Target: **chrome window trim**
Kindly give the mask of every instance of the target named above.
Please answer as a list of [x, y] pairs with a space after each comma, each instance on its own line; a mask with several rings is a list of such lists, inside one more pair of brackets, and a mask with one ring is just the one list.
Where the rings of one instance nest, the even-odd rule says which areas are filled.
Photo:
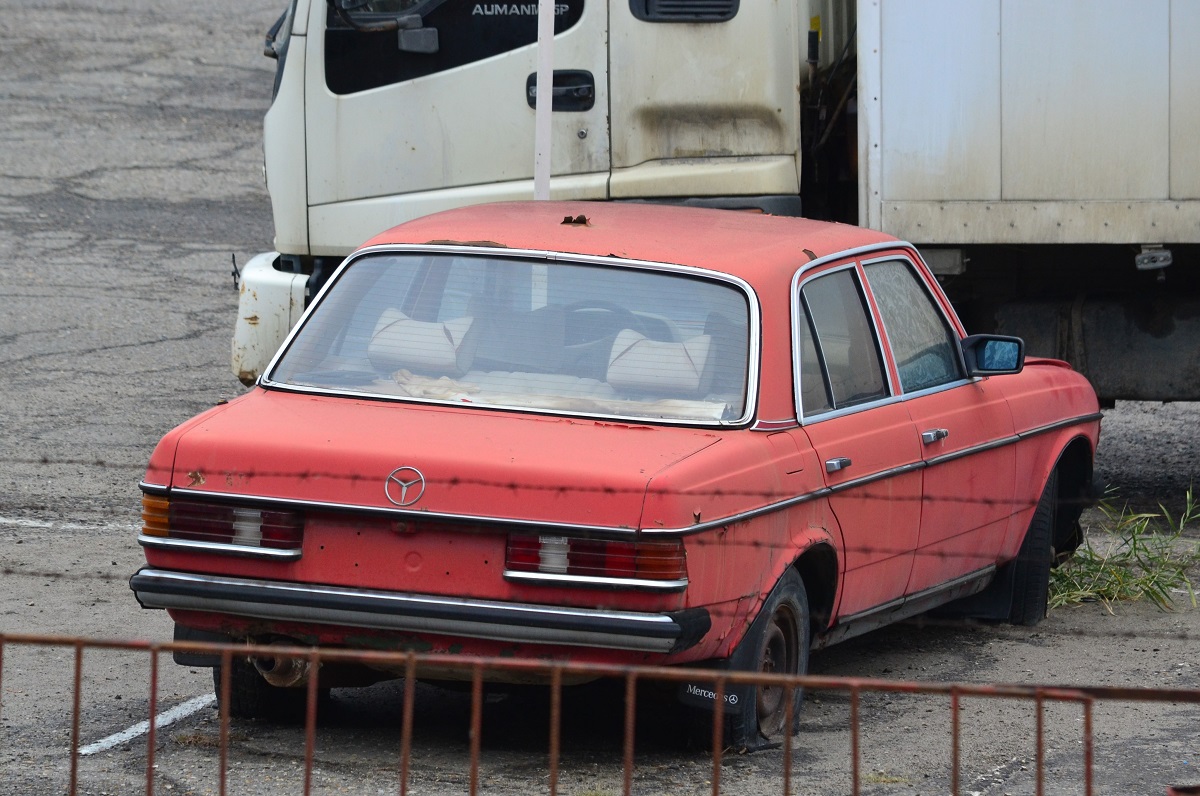
[[904, 393], [899, 396], [902, 401], [907, 401], [947, 391], [973, 383], [980, 380], [979, 378], [964, 377], [951, 382], [948, 382], [931, 387], [909, 393]]
[[[382, 244], [357, 250], [343, 261], [312, 300], [255, 383], [263, 388], [304, 394], [388, 401], [393, 403], [475, 408], [486, 410], [573, 417], [644, 424], [715, 428], [743, 427], [751, 423], [757, 410], [761, 343], [761, 309], [757, 294], [748, 282], [731, 274], [698, 267], [620, 257], [579, 254], [531, 249], [513, 249], [489, 246], [434, 244]], [[381, 254], [446, 254], [509, 259], [541, 260], [552, 262], [623, 268], [681, 275], [721, 282], [739, 290], [747, 301], [748, 323], [747, 377], [744, 413], [736, 420], [698, 420], [574, 412], [562, 410], [496, 405], [481, 403], [463, 404], [432, 399], [363, 392], [348, 392], [275, 382], [270, 377], [315, 308], [348, 268], [362, 258]]]
[[670, 615], [479, 600], [343, 587], [194, 574], [146, 568], [134, 574], [129, 583], [143, 607], [201, 611], [264, 619], [350, 626], [392, 631], [446, 634], [501, 641], [601, 647], [663, 653], [671, 652], [684, 630]]
[[[869, 287], [856, 257], [840, 266], [818, 274], [810, 274], [801, 279], [801, 274], [809, 270], [817, 263], [836, 261], [851, 256], [849, 252], [859, 250], [849, 250], [840, 254], [815, 260], [798, 270], [793, 277], [789, 299], [791, 318], [790, 326], [793, 376], [793, 408], [800, 423], [804, 425], [817, 420], [843, 416], [897, 401], [900, 397], [893, 389], [893, 373], [884, 349], [885, 342], [872, 311]], [[801, 353], [797, 335], [801, 321], [807, 322], [807, 316], [801, 304], [801, 292], [809, 282], [846, 270], [852, 270], [860, 296], [865, 303], [866, 316], [874, 336], [873, 341], [883, 369], [884, 383], [888, 395], [883, 398], [840, 409], [833, 409], [805, 419], [803, 412], [801, 380], [802, 376]], [[828, 373], [828, 366], [822, 361], [824, 372]], [[818, 355], [823, 358], [823, 354], [818, 347]], [[865, 247], [869, 251], [875, 247]], [[900, 384], [897, 377], [895, 383]]]
[[[536, 533], [542, 528], [603, 538], [626, 539], [643, 536], [684, 536], [738, 523], [890, 477], [937, 465], [970, 455], [1017, 443], [1025, 439], [1061, 429], [1102, 420], [1102, 414], [1098, 412], [1060, 420], [941, 456], [903, 465], [829, 487], [825, 487], [721, 518], [676, 528], [651, 527], [638, 529], [614, 526], [599, 526], [524, 520], [509, 518], [416, 511], [354, 504], [343, 504], [297, 499], [207, 492], [180, 487], [170, 488], [167, 494], [191, 498], [212, 499], [222, 502], [244, 502], [256, 505], [316, 509], [339, 513], [362, 513], [418, 519], [447, 521], [453, 523], [494, 525], [503, 530], [516, 529]], [[142, 488], [160, 489], [156, 486], [142, 483]]]
[[556, 573], [535, 572], [510, 570], [506, 568], [503, 572], [503, 577], [507, 580], [534, 583], [541, 585], [562, 585], [666, 591], [678, 591], [686, 588], [689, 582], [687, 578], [665, 581], [640, 578], [621, 578], [617, 577], [572, 575]]
[[774, 432], [799, 428], [800, 424], [793, 418], [789, 418], [778, 420], [766, 420], [760, 419], [755, 422], [751, 428], [750, 431]]
[[253, 557], [274, 560], [291, 561], [300, 559], [302, 555], [302, 548], [269, 548], [170, 538], [139, 534], [137, 540], [141, 546], [169, 550], [184, 550], [198, 552], [205, 552], [242, 557]]

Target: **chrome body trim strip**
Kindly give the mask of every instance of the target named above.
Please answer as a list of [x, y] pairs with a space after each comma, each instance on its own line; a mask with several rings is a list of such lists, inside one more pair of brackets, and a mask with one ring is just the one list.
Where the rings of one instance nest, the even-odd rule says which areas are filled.
[[523, 604], [239, 578], [209, 576], [143, 568], [130, 579], [130, 586], [143, 608], [161, 608], [225, 614], [260, 619], [343, 626], [389, 631], [443, 634], [507, 642], [583, 646], [660, 653], [670, 652], [683, 632], [680, 624], [668, 615]]
[[955, 600], [981, 592], [991, 583], [998, 569], [994, 564], [959, 577], [953, 580], [846, 617], [839, 618], [836, 624], [814, 638], [813, 647], [818, 649], [922, 613]]
[[1096, 422], [1103, 419], [1103, 415], [1100, 411], [1092, 414], [1066, 419], [1028, 430], [1017, 432], [1016, 436], [1021, 439], [1032, 437], [1059, 430], [1063, 428], [1090, 422]]
[[593, 576], [582, 576], [553, 573], [505, 570], [502, 576], [507, 580], [532, 583], [540, 585], [559, 585], [608, 588], [615, 589], [631, 589], [665, 591], [680, 591], [688, 586], [687, 578], [672, 580], [652, 580], [641, 578], [628, 578]]
[[1028, 437], [1101, 419], [1101, 414], [1094, 413], [1060, 421], [998, 440], [991, 441], [925, 461], [913, 462], [866, 476], [772, 503], [744, 512], [682, 528], [643, 528], [640, 532], [646, 535], [686, 535], [733, 524], [776, 511], [780, 511], [810, 500], [821, 498], [870, 484], [891, 477], [938, 465], [974, 454], [1017, 443]]
[[938, 456], [926, 460], [926, 466], [931, 467], [966, 457], [973, 454], [980, 453], [1014, 444], [1021, 440], [1020, 435], [1014, 435], [991, 441]]
[[179, 539], [168, 538], [139, 534], [138, 543], [144, 547], [168, 550], [180, 550], [221, 554], [242, 557], [250, 557], [286, 561], [299, 560], [302, 555], [302, 549], [279, 549]]

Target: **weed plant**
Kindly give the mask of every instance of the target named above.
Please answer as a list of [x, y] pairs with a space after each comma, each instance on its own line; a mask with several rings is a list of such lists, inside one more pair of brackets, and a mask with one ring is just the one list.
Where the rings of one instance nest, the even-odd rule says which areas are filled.
[[1149, 599], [1162, 610], [1171, 610], [1176, 594], [1187, 594], [1193, 607], [1197, 606], [1196, 592], [1188, 571], [1200, 566], [1200, 541], [1184, 537], [1184, 531], [1200, 522], [1200, 510], [1189, 487], [1182, 513], [1177, 519], [1160, 503], [1159, 512], [1132, 512], [1125, 504], [1118, 510], [1114, 508], [1114, 496], [1108, 494], [1098, 507], [1106, 519], [1101, 530], [1111, 538], [1104, 538], [1093, 544], [1091, 532], [1070, 560], [1051, 572], [1049, 606], [1054, 608], [1099, 600], [1111, 613], [1114, 602]]

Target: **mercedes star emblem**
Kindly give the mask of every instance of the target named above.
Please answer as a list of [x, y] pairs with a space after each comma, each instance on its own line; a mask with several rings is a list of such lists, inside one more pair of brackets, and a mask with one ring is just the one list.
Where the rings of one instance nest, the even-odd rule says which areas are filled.
[[401, 507], [413, 506], [422, 496], [425, 488], [425, 478], [420, 471], [412, 467], [405, 466], [393, 470], [387, 477], [385, 484], [385, 493], [390, 502]]

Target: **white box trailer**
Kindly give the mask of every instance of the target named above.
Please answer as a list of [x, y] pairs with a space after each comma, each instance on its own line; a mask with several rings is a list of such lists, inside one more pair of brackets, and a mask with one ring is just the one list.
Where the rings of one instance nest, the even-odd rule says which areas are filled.
[[[1200, 0], [558, 0], [555, 5], [552, 198], [682, 202], [838, 219], [884, 230], [921, 246], [973, 330], [1024, 335], [1032, 353], [1065, 357], [1088, 375], [1104, 398], [1200, 399], [1200, 55]], [[267, 48], [279, 58], [275, 97], [264, 124], [266, 169], [276, 228], [275, 251], [256, 258], [244, 268], [232, 364], [243, 381], [257, 376], [313, 294], [344, 255], [375, 232], [430, 212], [471, 203], [533, 197], [536, 3], [481, 3], [468, 0], [292, 0]]]

